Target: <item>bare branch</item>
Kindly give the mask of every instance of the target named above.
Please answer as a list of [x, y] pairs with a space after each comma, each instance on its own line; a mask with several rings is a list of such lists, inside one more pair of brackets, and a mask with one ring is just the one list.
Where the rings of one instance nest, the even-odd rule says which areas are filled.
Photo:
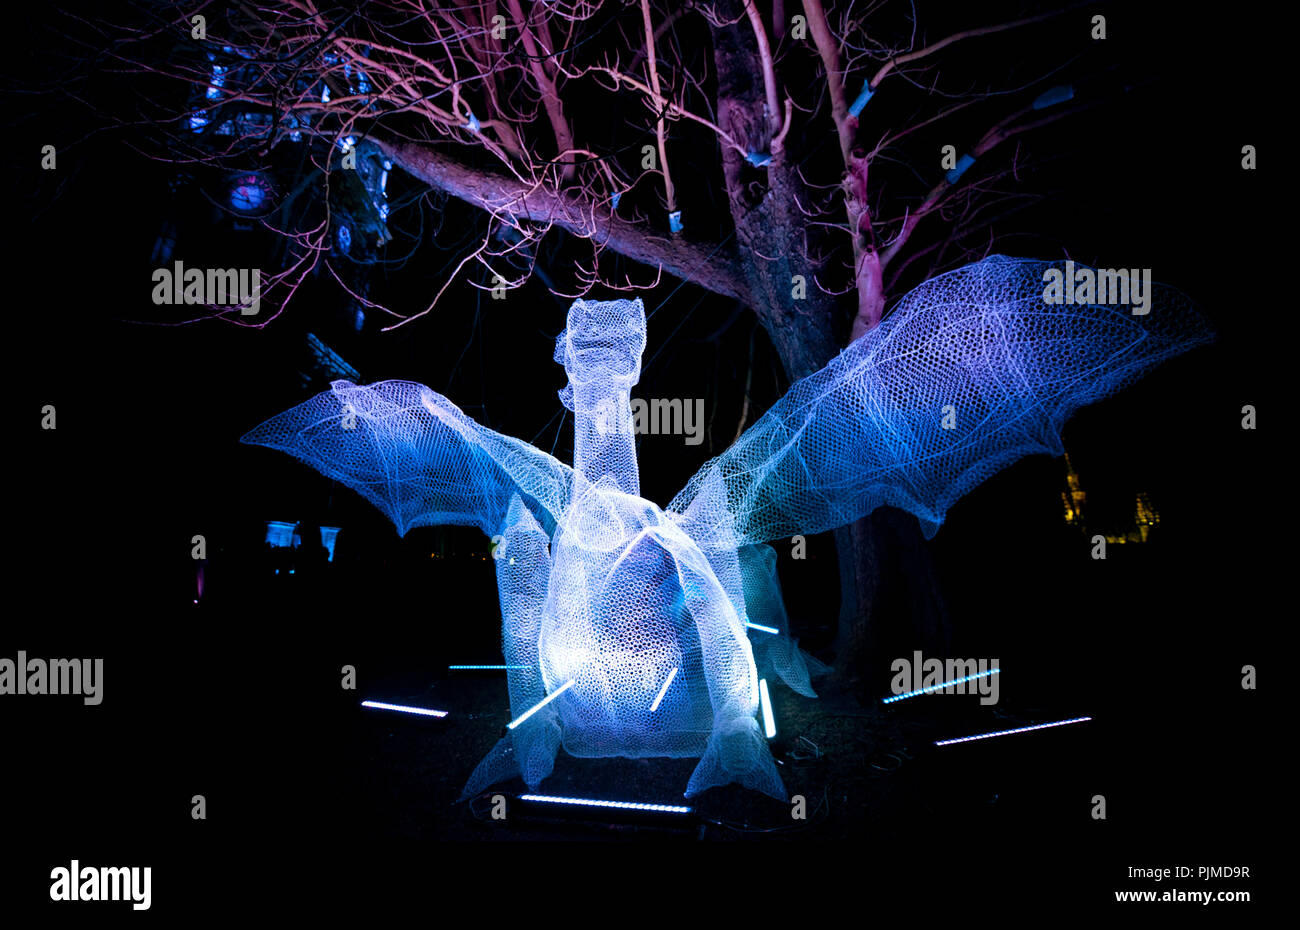
[[421, 144], [372, 139], [388, 158], [421, 181], [488, 212], [513, 221], [555, 225], [603, 247], [719, 293], [752, 303], [748, 287], [738, 273], [733, 251], [720, 246], [707, 251], [694, 243], [666, 239], [625, 221], [582, 195], [558, 191], [540, 184], [529, 185], [506, 176], [472, 168]]

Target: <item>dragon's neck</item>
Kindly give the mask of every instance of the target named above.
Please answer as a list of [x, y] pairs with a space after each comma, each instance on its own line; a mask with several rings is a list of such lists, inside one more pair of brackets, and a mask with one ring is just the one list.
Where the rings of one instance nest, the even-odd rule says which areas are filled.
[[619, 383], [625, 379], [609, 378], [573, 385], [573, 408], [575, 412], [574, 468], [587, 480], [594, 483], [606, 476], [612, 477], [624, 493], [639, 496], [640, 491], [634, 432], [629, 398], [630, 384]]

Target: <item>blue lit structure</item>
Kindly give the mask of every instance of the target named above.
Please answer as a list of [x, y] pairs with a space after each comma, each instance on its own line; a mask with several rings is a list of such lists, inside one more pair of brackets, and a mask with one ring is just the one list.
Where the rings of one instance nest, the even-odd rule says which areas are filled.
[[321, 533], [322, 543], [328, 551], [328, 561], [333, 561], [336, 540], [340, 531], [339, 527], [321, 525], [320, 529]]
[[267, 521], [267, 531], [265, 542], [273, 547], [280, 548], [293, 548], [301, 543], [301, 538], [296, 534], [297, 523], [278, 521]]
[[307, 332], [306, 337], [307, 346], [314, 364], [320, 372], [331, 378], [345, 378], [356, 379], [360, 377], [359, 373], [338, 354], [313, 333]]
[[[267, 530], [265, 542], [275, 548], [295, 548], [301, 545], [301, 537], [297, 530], [298, 524], [284, 521], [267, 521]], [[328, 561], [333, 561], [336, 540], [341, 527], [320, 526], [322, 543], [328, 551]]]
[[576, 423], [572, 467], [528, 444], [478, 425], [446, 398], [420, 384], [393, 380], [362, 387], [341, 379], [327, 392], [260, 425], [243, 440], [283, 450], [357, 491], [388, 515], [402, 535], [417, 525], [476, 525], [510, 555], [495, 560], [512, 720], [509, 731], [469, 778], [466, 795], [517, 774], [534, 788], [550, 773], [559, 747], [576, 756], [699, 757], [685, 795], [732, 782], [784, 799], [785, 792], [765, 740], [776, 732], [766, 682], [777, 678], [810, 697], [809, 662], [790, 636], [770, 541], [841, 527], [886, 504], [910, 511], [931, 536], [955, 501], [989, 476], [1030, 453], [1062, 454], [1060, 429], [1073, 412], [1122, 388], [1158, 364], [1212, 338], [1208, 328], [1180, 293], [1158, 285], [1143, 316], [1126, 306], [1048, 303], [1043, 295], [1047, 262], [994, 256], [932, 279], [905, 296], [889, 316], [816, 373], [798, 382], [726, 452], [708, 462], [665, 509], [641, 497], [629, 400], [647, 338], [641, 301], [574, 302], [554, 354], [570, 377], [560, 396]]

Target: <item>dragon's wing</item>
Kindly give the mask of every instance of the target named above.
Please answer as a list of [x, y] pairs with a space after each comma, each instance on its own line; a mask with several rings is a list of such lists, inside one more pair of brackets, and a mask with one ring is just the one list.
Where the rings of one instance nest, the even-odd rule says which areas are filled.
[[355, 490], [388, 515], [402, 535], [415, 526], [447, 524], [476, 525], [489, 535], [499, 532], [508, 513], [512, 496], [518, 493], [543, 524], [553, 526], [567, 506], [572, 484], [572, 469], [530, 445], [478, 425], [444, 397], [420, 384], [392, 380], [362, 387], [342, 380], [332, 383], [332, 389], [274, 417], [246, 434], [241, 441], [283, 450]]
[[997, 471], [1030, 453], [1062, 454], [1061, 426], [1076, 409], [1116, 392], [1158, 364], [1212, 338], [1210, 329], [1180, 292], [1155, 284], [1143, 316], [1127, 305], [1046, 303], [1044, 274], [1053, 263], [994, 256], [930, 280], [908, 294], [877, 328], [854, 342], [822, 370], [798, 382], [726, 452], [706, 464], [669, 506], [682, 528], [705, 549], [734, 547], [844, 526], [886, 503], [915, 513], [927, 536], [934, 534], [952, 503]]

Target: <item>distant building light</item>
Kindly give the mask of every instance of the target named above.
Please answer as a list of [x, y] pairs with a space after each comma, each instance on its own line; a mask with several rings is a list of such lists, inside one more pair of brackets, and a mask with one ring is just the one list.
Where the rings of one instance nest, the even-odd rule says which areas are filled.
[[277, 548], [292, 547], [300, 543], [300, 538], [294, 532], [297, 524], [280, 521], [267, 521], [267, 531], [265, 542], [270, 545]]
[[322, 541], [329, 553], [327, 561], [332, 562], [334, 557], [335, 545], [337, 537], [340, 531], [339, 527], [321, 525], [320, 529]]

